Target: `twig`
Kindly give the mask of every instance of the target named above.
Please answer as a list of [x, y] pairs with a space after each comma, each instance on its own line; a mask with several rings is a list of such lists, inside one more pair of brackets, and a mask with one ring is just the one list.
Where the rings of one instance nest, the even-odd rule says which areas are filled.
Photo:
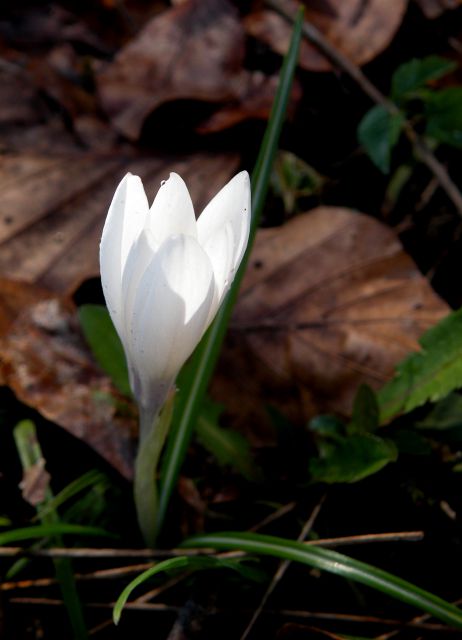
[[[264, 615], [310, 619], [333, 620], [371, 624], [380, 624], [386, 626], [400, 626], [438, 632], [453, 633], [460, 633], [455, 629], [435, 623], [426, 623], [416, 619], [405, 623], [401, 620], [383, 618], [371, 616], [364, 616], [339, 613], [300, 611], [299, 610], [263, 610]], [[179, 614], [182, 608], [161, 603], [140, 603], [136, 602], [127, 602], [124, 606], [125, 610], [171, 613]], [[9, 603], [33, 606], [63, 606], [62, 601], [58, 599], [26, 597], [18, 597], [9, 599]], [[114, 607], [115, 602], [104, 603], [94, 602], [85, 604], [87, 608], [102, 609], [110, 609]], [[220, 609], [215, 610], [215, 614], [236, 615], [236, 609]], [[244, 609], [239, 613], [247, 613]]]
[[[251, 632], [256, 622], [260, 616], [270, 596], [284, 575], [291, 563], [291, 560], [285, 560], [280, 562], [278, 568], [266, 590], [259, 604], [241, 637], [241, 640], [246, 640]], [[298, 538], [299, 542], [304, 541], [308, 535], [320, 511], [325, 498], [324, 495], [313, 510], [309, 518], [305, 524]]]
[[[78, 573], [74, 574], [75, 581], [86, 581], [106, 579], [116, 579], [132, 573], [139, 573], [152, 566], [152, 562], [134, 565], [94, 571], [89, 573]], [[41, 587], [47, 587], [57, 583], [56, 578], [39, 578], [37, 579], [4, 582], [0, 584], [0, 591], [9, 591], [17, 589], [23, 589]]]
[[[407, 622], [404, 626], [417, 626], [426, 624], [426, 621], [432, 617], [428, 614], [422, 614], [411, 619], [411, 621]], [[397, 636], [401, 631], [401, 629], [399, 629], [379, 636], [374, 640], [389, 640], [392, 638]], [[462, 602], [462, 598], [452, 603], [458, 607]]]
[[306, 543], [314, 546], [331, 547], [354, 545], [378, 542], [400, 542], [405, 541], [414, 542], [423, 540], [424, 536], [424, 531], [410, 531], [408, 532], [400, 532], [358, 535], [359, 536], [350, 536], [334, 538], [326, 538], [318, 540], [313, 540]]
[[250, 531], [255, 532], [261, 529], [274, 522], [278, 519], [288, 514], [295, 508], [296, 504], [295, 502], [291, 502], [285, 505], [284, 505], [250, 528]]
[[[280, 616], [284, 618], [314, 619], [350, 622], [368, 624], [376, 624], [386, 626], [400, 626], [404, 628], [412, 628], [425, 629], [431, 631], [441, 631], [449, 633], [459, 633], [456, 629], [437, 623], [427, 623], [423, 621], [423, 617], [427, 619], [431, 616], [422, 616], [406, 622], [394, 619], [382, 618], [375, 616], [364, 616], [352, 614], [329, 612], [318, 612], [291, 610], [267, 610], [263, 612], [268, 615]], [[380, 640], [391, 637], [388, 633], [387, 636], [380, 636]], [[378, 636], [375, 640], [379, 640]]]
[[[124, 609], [139, 610], [153, 611], [173, 613], [178, 613], [182, 610], [180, 607], [168, 605], [160, 603], [150, 603], [148, 604], [144, 603], [128, 602], [124, 605]], [[36, 606], [63, 606], [62, 600], [58, 599], [26, 597], [17, 597], [9, 599], [9, 603]], [[115, 605], [115, 602], [102, 603], [98, 602], [91, 602], [84, 605], [88, 608], [103, 609], [113, 609]]]
[[[392, 115], [397, 115], [401, 113], [397, 106], [389, 99], [380, 92], [358, 67], [342, 53], [334, 47], [314, 25], [305, 20], [302, 29], [303, 35], [333, 64], [351, 77], [373, 102], [382, 106]], [[439, 161], [425, 142], [416, 132], [408, 120], [403, 120], [403, 131], [413, 147], [416, 154], [438, 180], [438, 182], [454, 205], [458, 213], [462, 216], [462, 194], [448, 173], [443, 164]], [[278, 0], [266, 0], [266, 4], [292, 23], [294, 22], [294, 17], [287, 9], [285, 2]]]
[[[14, 557], [18, 556], [51, 558], [60, 557], [65, 557], [81, 559], [97, 558], [99, 559], [134, 558], [162, 559], [180, 556], [193, 556], [213, 553], [213, 550], [174, 549], [170, 550], [134, 549], [90, 548], [79, 548], [71, 549], [58, 547], [43, 549], [25, 549], [21, 547], [0, 547], [0, 557]], [[354, 545], [358, 544], [380, 542], [411, 541], [418, 541], [423, 539], [424, 531], [410, 531], [408, 532], [398, 532], [371, 534], [314, 540], [306, 542], [306, 544], [329, 547]]]
[[[88, 559], [91, 558], [106, 558], [110, 559], [123, 558], [138, 558], [161, 559], [185, 555], [192, 556], [198, 555], [196, 550], [189, 549], [187, 550], [173, 549], [169, 550], [149, 549], [145, 548], [137, 549], [101, 548], [80, 548], [70, 549], [58, 547], [43, 549], [26, 549], [22, 547], [0, 547], [0, 557], [12, 557], [16, 556], [35, 557], [64, 557]], [[207, 553], [207, 551], [199, 550], [200, 554]]]

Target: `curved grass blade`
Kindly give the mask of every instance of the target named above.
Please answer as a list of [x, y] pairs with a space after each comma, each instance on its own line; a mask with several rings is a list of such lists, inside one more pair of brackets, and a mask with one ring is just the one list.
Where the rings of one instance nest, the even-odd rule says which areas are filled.
[[[53, 562], [56, 578], [59, 584], [64, 604], [68, 614], [69, 622], [73, 632], [74, 640], [88, 640], [88, 634], [83, 610], [78, 591], [71, 561], [67, 558], [54, 558]], [[35, 424], [30, 420], [22, 420], [15, 427], [13, 432], [16, 445], [23, 469], [23, 474], [25, 478], [37, 468], [42, 469], [45, 462], [40, 443], [38, 439]], [[54, 498], [51, 487], [47, 485], [41, 497], [34, 503], [37, 513], [36, 517], [43, 525], [60, 524], [60, 515], [53, 504]], [[21, 570], [30, 560], [23, 556], [10, 568], [10, 572]], [[64, 546], [63, 536], [59, 535], [50, 539], [50, 543], [59, 546]]]
[[16, 542], [66, 534], [80, 536], [85, 536], [108, 537], [115, 538], [116, 536], [100, 528], [80, 525], [76, 525], [64, 523], [54, 523], [56, 524], [40, 525], [15, 529], [0, 533], [0, 546]]
[[239, 561], [228, 559], [206, 556], [194, 556], [196, 557], [182, 556], [168, 559], [158, 563], [143, 572], [135, 578], [127, 585], [118, 598], [114, 606], [113, 613], [113, 621], [117, 625], [120, 619], [123, 608], [134, 589], [158, 573], [181, 569], [231, 569], [239, 572], [247, 577], [251, 578], [254, 574], [240, 566]]
[[226, 532], [200, 536], [189, 539], [182, 544], [183, 548], [213, 548], [221, 550], [240, 550], [245, 552], [272, 556], [286, 560], [298, 562], [318, 569], [323, 570], [366, 585], [408, 604], [412, 605], [457, 629], [462, 629], [462, 610], [435, 595], [420, 588], [392, 574], [334, 551], [312, 546], [303, 543], [276, 537], [250, 533]]
[[245, 269], [261, 215], [268, 188], [270, 176], [286, 111], [295, 70], [297, 64], [303, 21], [303, 10], [300, 10], [295, 23], [291, 43], [283, 64], [278, 88], [268, 124], [252, 177], [252, 218], [250, 235], [247, 251], [228, 295], [209, 330], [198, 347], [190, 362], [188, 381], [183, 378], [175, 410], [172, 427], [162, 467], [157, 524], [157, 534], [162, 527], [170, 497], [174, 489], [192, 434], [202, 401], [212, 375]]
[[[42, 518], [52, 512], [55, 511], [69, 500], [88, 488], [90, 488], [100, 482], [104, 482], [106, 478], [103, 473], [96, 470], [90, 470], [82, 475], [82, 476], [71, 482], [57, 494], [49, 499], [40, 509], [40, 516]], [[32, 522], [37, 520], [39, 517], [38, 515], [32, 518]]]
[[127, 601], [133, 590], [147, 580], [158, 573], [175, 569], [187, 568], [191, 559], [186, 556], [182, 556], [163, 561], [146, 570], [139, 575], [128, 584], [117, 599], [113, 611], [113, 621], [116, 626], [120, 620], [123, 608]]

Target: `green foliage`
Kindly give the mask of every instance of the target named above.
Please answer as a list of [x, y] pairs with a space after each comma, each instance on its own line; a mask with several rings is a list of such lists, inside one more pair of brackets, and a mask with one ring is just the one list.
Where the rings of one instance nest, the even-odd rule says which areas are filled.
[[220, 426], [219, 421], [219, 417], [222, 410], [220, 405], [208, 401], [201, 412], [196, 428], [196, 435], [202, 446], [214, 456], [220, 465], [232, 467], [248, 480], [254, 480], [258, 479], [258, 473], [251, 452], [249, 443], [243, 435], [231, 429], [226, 429]]
[[78, 312], [81, 326], [86, 339], [97, 361], [101, 367], [109, 376], [121, 393], [127, 396], [131, 397], [131, 391], [129, 383], [128, 374], [124, 352], [121, 342], [112, 322], [106, 307], [99, 305], [88, 304], [80, 306]]
[[448, 430], [462, 427], [462, 396], [453, 392], [448, 395], [436, 404], [424, 418], [415, 423], [415, 427], [422, 429], [428, 429], [440, 431]]
[[221, 346], [245, 270], [266, 198], [273, 164], [286, 112], [297, 62], [302, 33], [303, 17], [303, 8], [297, 14], [289, 50], [284, 59], [277, 90], [271, 113], [254, 170], [252, 176], [252, 219], [248, 247], [232, 286], [214, 321], [193, 355], [191, 362], [194, 375], [189, 377], [189, 385], [180, 387], [162, 470], [159, 497], [159, 510], [158, 529], [161, 529], [166, 513], [170, 497], [176, 484], [180, 469], [201, 409], [202, 402], [219, 355]]
[[425, 114], [427, 122], [426, 131], [426, 135], [442, 143], [448, 144], [462, 149], [462, 87], [449, 87], [449, 88], [434, 92], [429, 94], [425, 101]]
[[429, 83], [442, 77], [453, 71], [457, 68], [457, 64], [450, 60], [435, 55], [431, 55], [422, 59], [413, 59], [401, 65], [392, 76], [391, 97], [395, 103], [400, 104], [419, 95], [419, 91]]
[[324, 181], [323, 177], [312, 167], [292, 152], [281, 150], [277, 153], [271, 177], [271, 185], [275, 193], [281, 197], [283, 201], [285, 212], [290, 215], [296, 212], [299, 199], [313, 195], [319, 191]]
[[198, 536], [188, 540], [181, 546], [192, 548], [212, 548], [220, 550], [238, 550], [253, 554], [266, 555], [297, 562], [322, 570], [371, 587], [401, 601], [416, 607], [458, 629], [462, 629], [462, 612], [459, 608], [403, 579], [370, 565], [334, 551], [287, 539], [253, 533], [225, 532]]
[[316, 437], [316, 443], [318, 450], [318, 457], [310, 459], [309, 470], [314, 480], [329, 483], [351, 483], [359, 481], [377, 472], [390, 462], [397, 460], [397, 448], [393, 442], [374, 433], [379, 424], [379, 409], [376, 396], [370, 387], [362, 385], [359, 389], [355, 398], [351, 421], [346, 426], [339, 420], [332, 416], [319, 416], [310, 422], [309, 427]]
[[[66, 504], [70, 499], [74, 498], [84, 491], [101, 485], [108, 486], [108, 480], [104, 474], [96, 470], [92, 470], [87, 472], [80, 477], [70, 483], [55, 496], [51, 496], [40, 508], [40, 519]], [[33, 521], [39, 519], [39, 514], [33, 518]], [[92, 500], [95, 498], [92, 495]]]
[[156, 575], [162, 572], [169, 573], [175, 573], [181, 570], [189, 571], [196, 570], [223, 569], [231, 569], [240, 573], [246, 578], [255, 579], [260, 580], [261, 575], [260, 572], [255, 572], [243, 565], [242, 559], [238, 558], [233, 559], [209, 557], [210, 556], [180, 556], [160, 562], [151, 567], [136, 577], [127, 585], [118, 598], [114, 606], [113, 613], [113, 621], [117, 625], [120, 620], [123, 608], [131, 594], [136, 588]]
[[350, 422], [347, 427], [347, 433], [352, 434], [357, 433], [361, 434], [366, 433], [371, 433], [375, 431], [379, 425], [379, 408], [376, 394], [368, 385], [362, 384], [358, 390], [354, 401], [352, 415]]
[[54, 524], [40, 525], [14, 529], [0, 533], [0, 546], [4, 546], [13, 543], [51, 537], [59, 535], [67, 535], [91, 537], [102, 537], [113, 538], [117, 537], [102, 529], [97, 527], [93, 527], [63, 523], [58, 523]]
[[[390, 100], [389, 104], [380, 104], [375, 106], [366, 113], [359, 124], [357, 133], [359, 141], [373, 162], [384, 174], [388, 174], [390, 169], [391, 154], [399, 139], [407, 118], [425, 120], [425, 135], [432, 140], [462, 148], [462, 90], [459, 86], [438, 90], [432, 89], [427, 85], [451, 72], [458, 66], [453, 61], [434, 55], [421, 59], [413, 59], [400, 66], [392, 76]], [[416, 99], [421, 106], [416, 111]]]
[[397, 449], [393, 442], [373, 434], [366, 433], [362, 434], [358, 433], [344, 435], [331, 433], [317, 439], [318, 457], [310, 459], [309, 470], [314, 480], [327, 483], [351, 483], [359, 481], [375, 473], [389, 463], [397, 459]]
[[[83, 612], [78, 593], [71, 562], [68, 558], [55, 558], [53, 561], [56, 578], [60, 586], [62, 596], [69, 618], [75, 640], [86, 640], [88, 636]], [[45, 460], [37, 436], [35, 424], [29, 420], [23, 420], [17, 424], [14, 430], [14, 438], [21, 462], [25, 479], [38, 472], [43, 477]], [[47, 481], [41, 495], [37, 494], [36, 501], [37, 518], [45, 525], [55, 526], [60, 524], [60, 517], [55, 506], [51, 506], [53, 495]], [[52, 543], [63, 547], [63, 539], [59, 534], [52, 537]], [[17, 562], [28, 561], [23, 558]]]
[[462, 309], [451, 313], [422, 336], [420, 342], [422, 349], [418, 352], [410, 355], [397, 366], [395, 377], [381, 389], [378, 395], [380, 410], [381, 422], [386, 422], [397, 415], [409, 412], [429, 401], [435, 402], [443, 398], [452, 391], [462, 386]]
[[391, 156], [392, 151], [399, 139], [404, 119], [402, 113], [390, 113], [387, 108], [381, 105], [377, 105], [365, 114], [358, 127], [358, 139], [360, 143], [364, 148], [375, 165], [385, 174], [389, 172]]

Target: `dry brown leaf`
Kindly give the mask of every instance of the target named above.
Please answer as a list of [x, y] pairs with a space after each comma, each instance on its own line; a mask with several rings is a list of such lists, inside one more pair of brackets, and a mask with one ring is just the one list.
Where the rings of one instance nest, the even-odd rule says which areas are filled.
[[462, 0], [414, 0], [419, 6], [426, 18], [430, 19], [434, 19], [438, 17], [446, 11], [455, 9], [462, 5]]
[[117, 55], [113, 63], [100, 73], [97, 82], [102, 105], [110, 116], [116, 128], [130, 139], [136, 139], [147, 116], [163, 103], [177, 99], [194, 99], [212, 101], [230, 100], [235, 96], [229, 81], [241, 72], [244, 53], [244, 34], [235, 9], [228, 0], [190, 0], [166, 11], [149, 22], [134, 40], [127, 44]]
[[251, 73], [243, 68], [245, 49], [244, 31], [235, 8], [229, 0], [186, 0], [153, 18], [135, 38], [119, 51], [113, 62], [100, 72], [96, 80], [101, 102], [117, 130], [131, 140], [138, 138], [146, 118], [164, 103], [175, 100], [195, 100], [225, 104], [224, 108], [200, 127], [200, 133], [218, 131], [249, 118], [267, 118], [275, 95], [275, 79], [259, 73]]
[[[348, 57], [354, 64], [363, 65], [373, 59], [389, 45], [401, 23], [409, 0], [329, 0], [328, 10], [322, 11], [318, 3], [314, 6], [309, 2], [305, 2], [305, 19], [318, 28], [327, 38], [332, 46]], [[286, 54], [291, 37], [292, 27], [287, 20], [272, 10], [260, 10], [245, 17], [243, 25], [249, 34], [265, 43], [277, 53]], [[317, 49], [304, 40], [301, 45], [299, 63], [302, 68], [313, 71], [326, 71], [331, 69], [332, 65]], [[284, 5], [291, 14], [295, 15], [298, 4], [295, 0], [285, 0]]]
[[20, 400], [89, 445], [125, 477], [131, 478], [136, 422], [133, 410], [116, 392], [108, 379], [96, 366], [81, 336], [76, 317], [75, 309], [71, 303], [50, 295], [47, 299], [29, 307], [14, 323], [10, 330], [0, 341], [0, 372], [2, 383], [8, 385]]
[[8, 331], [15, 320], [24, 310], [37, 303], [49, 297], [49, 291], [36, 285], [0, 278], [0, 337], [4, 336]]
[[[279, 80], [279, 76], [267, 76], [259, 72], [246, 75], [246, 82], [241, 84], [239, 98], [217, 110], [197, 128], [197, 133], [213, 133], [224, 130], [249, 119], [268, 120]], [[301, 85], [294, 79], [291, 92], [291, 98], [289, 104], [289, 114], [301, 98], [302, 94]]]
[[359, 385], [365, 383], [377, 388], [390, 377], [397, 362], [418, 346], [419, 335], [448, 313], [448, 307], [434, 292], [403, 248], [392, 230], [368, 216], [347, 209], [328, 207], [320, 207], [292, 220], [280, 228], [264, 229], [259, 232], [232, 322], [232, 327], [221, 362], [220, 371], [213, 384], [214, 397], [230, 408], [243, 428], [264, 423], [265, 402], [277, 406], [294, 419], [300, 422], [320, 413], [331, 412], [347, 415], [351, 410], [352, 400]]
[[102, 226], [117, 183], [127, 171], [142, 176], [151, 200], [161, 182], [172, 170], [180, 173], [187, 183], [198, 212], [229, 179], [237, 167], [238, 157], [232, 154], [198, 154], [173, 158], [159, 156], [135, 159], [125, 156], [77, 153], [51, 156], [21, 153], [0, 157], [0, 187], [2, 194], [0, 217], [0, 276], [38, 284], [59, 293], [72, 293], [84, 279], [99, 275], [99, 269], [97, 252]]

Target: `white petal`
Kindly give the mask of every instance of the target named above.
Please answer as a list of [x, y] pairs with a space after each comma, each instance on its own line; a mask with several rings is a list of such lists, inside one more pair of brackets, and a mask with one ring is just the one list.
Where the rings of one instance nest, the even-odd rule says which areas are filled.
[[227, 223], [210, 236], [202, 247], [209, 257], [213, 267], [216, 286], [216, 295], [210, 311], [209, 323], [212, 321], [232, 281], [234, 274], [234, 250], [235, 242], [233, 230], [231, 223]]
[[[220, 234], [222, 229], [227, 223], [231, 224], [234, 238], [233, 257], [233, 269], [237, 270], [247, 245], [250, 227], [251, 209], [250, 183], [248, 173], [244, 171], [236, 175], [210, 202], [199, 217], [197, 224], [199, 242], [204, 247], [214, 245], [213, 236]], [[217, 258], [210, 256], [213, 261]], [[216, 265], [212, 262], [215, 271]]]
[[130, 353], [139, 378], [140, 389], [134, 390], [140, 404], [145, 407], [152, 405], [158, 386], [166, 381], [170, 384], [201, 338], [206, 328], [210, 307], [213, 301], [215, 289], [212, 267], [208, 257], [196, 240], [189, 236], [179, 235], [171, 238], [164, 243], [154, 257], [140, 280], [135, 296], [131, 317], [127, 322], [130, 326]]
[[123, 270], [130, 248], [143, 227], [149, 211], [149, 206], [140, 177], [127, 174], [120, 183], [113, 197], [103, 229], [100, 247], [100, 265], [102, 285], [108, 309], [120, 336], [121, 326], [121, 310], [122, 306], [121, 287]]
[[190, 195], [185, 183], [179, 175], [175, 173], [171, 173], [169, 179], [162, 184], [156, 196], [150, 211], [149, 222], [149, 227], [156, 241], [159, 245], [171, 236], [180, 234], [187, 235], [197, 238], [197, 231], [194, 210]]

